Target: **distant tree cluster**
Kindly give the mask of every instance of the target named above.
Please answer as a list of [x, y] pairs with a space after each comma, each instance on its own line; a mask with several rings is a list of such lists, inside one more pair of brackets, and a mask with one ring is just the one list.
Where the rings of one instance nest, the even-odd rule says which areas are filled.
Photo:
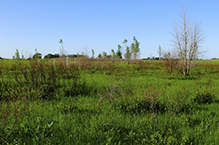
[[104, 58], [102, 59], [111, 58], [112, 58], [112, 55], [108, 55], [105, 51], [103, 53], [98, 55], [98, 58], [100, 59]]
[[[75, 58], [83, 58], [87, 56], [80, 54], [68, 54], [70, 55], [65, 55], [62, 57]], [[61, 57], [60, 54], [52, 54], [50, 53], [46, 55], [45, 54], [44, 59], [55, 58], [60, 58]]]
[[13, 59], [18, 59], [16, 60], [25, 59], [24, 55], [22, 53], [21, 57], [18, 49], [16, 49], [15, 56], [14, 54]]
[[[64, 51], [63, 41], [61, 38], [59, 41], [60, 45], [61, 43], [60, 53], [52, 54], [50, 53], [44, 56], [44, 59], [57, 58], [62, 58], [62, 59], [67, 57], [70, 58], [89, 58], [88, 54], [83, 52], [80, 55], [79, 53], [75, 54], [67, 54], [65, 50]], [[131, 45], [131, 47], [128, 47], [126, 44], [128, 41], [125, 39], [123, 43], [125, 45], [126, 51], [124, 55], [128, 62], [133, 58], [135, 60], [138, 58], [140, 50], [139, 48], [139, 44], [140, 44], [134, 36], [133, 39], [134, 42]], [[118, 45], [118, 47], [116, 51], [113, 49], [111, 49], [111, 54], [106, 54], [108, 53], [104, 51], [96, 57], [100, 59], [104, 58], [103, 59], [107, 58], [108, 59], [112, 59], [114, 63], [115, 58], [116, 59], [120, 59], [124, 58], [121, 56], [123, 55], [122, 50], [122, 46], [120, 45]], [[35, 49], [35, 55], [34, 53], [33, 57], [29, 57], [28, 59], [42, 59], [42, 54], [38, 52], [37, 53], [37, 49]], [[24, 59], [24, 58], [23, 54], [21, 59], [20, 54], [17, 48], [15, 54], [13, 57], [13, 59], [19, 59], [17, 60]], [[94, 50], [92, 48], [92, 54], [91, 58], [94, 58], [94, 54], [95, 54]]]
[[61, 56], [58, 54], [52, 54], [50, 53], [46, 55], [45, 54], [44, 59], [51, 58], [59, 58]]
[[[126, 38], [123, 42], [125, 49], [125, 51], [124, 56], [128, 63], [130, 63], [131, 59], [133, 59], [135, 63], [136, 61], [137, 60], [139, 56], [140, 50], [139, 46], [140, 44], [135, 37], [134, 35], [133, 40], [133, 42], [130, 47], [128, 46], [127, 45], [128, 40], [127, 42]], [[108, 55], [105, 51], [101, 54], [98, 55], [99, 60], [100, 59], [103, 58], [111, 58], [113, 61], [113, 63], [115, 59], [122, 59], [123, 57], [122, 58], [123, 53], [122, 50], [122, 46], [120, 45], [119, 44], [116, 52], [113, 48], [111, 51], [111, 54]], [[92, 49], [92, 58], [94, 53], [94, 52]]]
[[162, 60], [164, 58], [160, 57], [149, 57], [145, 58], [142, 58], [142, 60]]
[[88, 56], [86, 54], [85, 56], [83, 52], [82, 54], [76, 54], [78, 55], [72, 54], [77, 58], [88, 58]]
[[32, 58], [35, 59], [41, 59], [42, 58], [42, 54], [38, 52], [37, 53], [37, 49], [35, 49], [35, 53]]
[[20, 59], [20, 54], [17, 48], [15, 54], [13, 57], [13, 59], [15, 59], [20, 60], [21, 58]]
[[75, 54], [71, 54], [66, 56], [69, 58], [77, 58], [77, 55]]
[[133, 39], [133, 43], [132, 41], [130, 48], [128, 45], [127, 47], [127, 42], [128, 42], [126, 38], [123, 42], [125, 49], [125, 53], [124, 55], [126, 59], [128, 64], [129, 64], [131, 59], [135, 60], [134, 61], [135, 64], [136, 62], [136, 61], [139, 56], [140, 50], [139, 46], [140, 44], [135, 37], [134, 35]]
[[37, 54], [36, 52], [33, 56], [33, 59], [41, 59], [42, 58], [42, 54], [37, 52]]

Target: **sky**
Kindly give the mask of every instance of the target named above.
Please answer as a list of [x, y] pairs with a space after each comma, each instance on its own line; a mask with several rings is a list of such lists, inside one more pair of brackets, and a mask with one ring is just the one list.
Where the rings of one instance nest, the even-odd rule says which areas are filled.
[[[0, 57], [7, 58], [12, 58], [18, 48], [20, 53], [27, 57], [35, 54], [35, 49], [44, 56], [49, 53], [55, 54], [60, 52], [61, 45], [58, 41], [62, 38], [65, 51], [69, 54], [75, 54], [85, 52], [91, 56], [91, 50], [93, 49], [95, 53], [95, 57], [104, 51], [110, 54], [111, 49], [117, 50], [118, 45], [122, 45], [123, 40], [127, 38], [129, 46], [133, 41], [133, 35], [140, 43], [140, 58], [153, 57], [158, 56], [159, 44], [163, 51], [169, 51], [173, 48], [171, 40], [173, 38], [171, 34], [174, 21], [180, 22], [181, 5], [187, 6], [189, 14], [195, 20], [201, 23], [201, 29], [204, 34], [205, 38], [200, 49], [206, 52], [202, 55], [202, 59], [219, 58], [219, 0], [61, 0], [0, 0]], [[126, 48], [123, 48], [123, 54]]]

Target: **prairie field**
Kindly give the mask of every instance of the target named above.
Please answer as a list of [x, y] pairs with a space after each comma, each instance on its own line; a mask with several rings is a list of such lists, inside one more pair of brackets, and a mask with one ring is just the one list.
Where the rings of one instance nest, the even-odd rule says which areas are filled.
[[219, 60], [197, 60], [196, 65], [190, 72], [188, 76], [182, 75], [180, 71], [170, 67], [164, 60], [160, 61], [156, 60], [140, 60], [129, 64], [125, 61], [121, 61], [108, 59], [87, 59], [71, 59], [67, 60], [53, 59], [31, 60], [0, 60], [0, 144], [95, 144], [185, 144], [219, 144], [219, 94]]

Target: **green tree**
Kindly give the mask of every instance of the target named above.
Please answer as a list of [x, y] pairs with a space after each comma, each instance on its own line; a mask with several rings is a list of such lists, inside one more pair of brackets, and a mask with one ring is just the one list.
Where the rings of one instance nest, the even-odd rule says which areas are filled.
[[111, 53], [111, 58], [113, 59], [113, 63], [114, 63], [116, 56], [116, 54], [113, 48], [111, 51], [112, 55]]
[[106, 52], [102, 52], [104, 53], [102, 54], [103, 58], [107, 58], [107, 53]]
[[48, 58], [53, 58], [53, 55], [50, 53], [46, 55], [45, 54], [44, 59], [48, 59], [46, 58], [50, 59]]
[[61, 40], [60, 38], [59, 42], [61, 45], [60, 53], [60, 57], [63, 59], [66, 55], [66, 53], [64, 49], [63, 42], [62, 38]]
[[119, 45], [118, 44], [118, 49], [116, 53], [117, 58], [122, 59], [122, 55], [121, 48], [123, 48]]
[[98, 58], [101, 59], [102, 57], [101, 53], [100, 55], [99, 53]]
[[61, 38], [59, 41], [60, 44], [63, 44], [63, 40]]
[[138, 58], [140, 50], [139, 46], [140, 44], [135, 37], [134, 35], [133, 40], [134, 41], [131, 45], [131, 51], [133, 55], [133, 58], [136, 64], [136, 59]]
[[22, 53], [22, 59], [25, 59], [24, 55]]
[[94, 53], [95, 55], [93, 48], [92, 50], [92, 58], [94, 58]]
[[20, 60], [20, 55], [18, 49], [16, 49], [15, 55], [15, 59]]
[[109, 58], [112, 58], [112, 55], [108, 55], [105, 57]]
[[132, 54], [130, 48], [126, 45], [128, 41], [125, 39], [123, 42], [124, 45], [126, 49], [125, 52], [124, 57], [125, 57], [128, 64], [130, 63], [131, 58]]
[[42, 58], [42, 54], [37, 52], [33, 55], [33, 59], [41, 59]]
[[113, 49], [111, 50], [112, 54], [112, 58], [115, 59], [116, 57], [115, 51]]
[[55, 56], [52, 58], [59, 58], [60, 56], [58, 53], [53, 55]]
[[42, 54], [37, 52], [37, 48], [35, 48], [35, 54], [33, 55], [33, 59], [41, 59], [42, 58]]

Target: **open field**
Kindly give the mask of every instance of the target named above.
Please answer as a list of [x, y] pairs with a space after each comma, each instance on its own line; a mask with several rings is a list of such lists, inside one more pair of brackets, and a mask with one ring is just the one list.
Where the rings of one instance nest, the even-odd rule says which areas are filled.
[[0, 60], [0, 100], [1, 105], [0, 116], [0, 143], [19, 144], [219, 144], [219, 140], [218, 136], [219, 132], [219, 97], [218, 93], [219, 79], [219, 61], [203, 60], [198, 60], [196, 67], [192, 69], [189, 76], [184, 76], [174, 69], [169, 73], [164, 61], [146, 60], [148, 61], [138, 61], [137, 64], [128, 64], [124, 61], [116, 61], [96, 59], [83, 59], [79, 61], [68, 60], [69, 62], [58, 60]]

